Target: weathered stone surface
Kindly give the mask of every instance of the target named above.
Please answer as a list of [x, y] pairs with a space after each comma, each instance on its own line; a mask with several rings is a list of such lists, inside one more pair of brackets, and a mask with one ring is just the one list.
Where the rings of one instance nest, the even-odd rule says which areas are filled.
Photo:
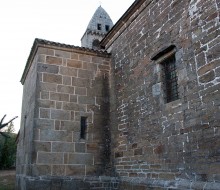
[[66, 94], [62, 93], [55, 93], [51, 92], [50, 94], [50, 98], [51, 100], [62, 101], [67, 101], [65, 102], [69, 101], [69, 94], [64, 93]]
[[37, 163], [40, 164], [63, 164], [64, 160], [63, 159], [63, 153], [53, 153], [39, 152], [38, 154]]
[[68, 164], [78, 164], [89, 165], [93, 165], [93, 155], [89, 153], [72, 153], [68, 155], [70, 156], [69, 157]]
[[213, 70], [208, 73], [200, 77], [199, 80], [201, 83], [206, 83], [211, 81], [215, 79], [215, 74]]
[[64, 142], [53, 142], [52, 145], [52, 152], [75, 152], [75, 148], [74, 144], [75, 145], [74, 143]]
[[88, 79], [94, 79], [94, 74], [96, 74], [92, 71], [87, 70], [83, 70], [79, 69], [78, 72], [78, 76], [79, 78]]
[[52, 175], [55, 176], [64, 176], [65, 174], [65, 166], [63, 165], [53, 165], [52, 168]]
[[85, 153], [85, 149], [86, 151], [85, 147], [86, 149], [85, 144], [85, 143], [75, 143], [75, 152]]
[[[218, 161], [220, 141], [219, 122], [220, 115], [219, 86], [220, 82], [219, 51], [219, 13], [220, 3], [214, 0], [206, 1], [197, 0], [191, 1], [146, 1], [136, 1], [119, 23], [102, 42], [109, 54], [52, 43], [45, 44], [44, 48], [38, 47], [37, 55], [31, 55], [33, 59], [24, 82], [24, 93], [17, 163], [18, 183], [31, 184], [42, 189], [62, 189], [78, 189], [162, 189], [217, 189], [219, 185], [219, 166]], [[177, 88], [178, 96], [175, 100], [168, 103], [166, 97], [171, 96], [165, 76], [171, 77], [175, 71], [177, 75]], [[175, 59], [176, 70], [169, 75], [164, 73], [164, 64], [172, 54]], [[101, 175], [115, 175], [120, 179], [120, 186], [101, 177]], [[40, 180], [47, 181], [37, 186]], [[38, 179], [31, 177], [40, 175]], [[53, 175], [60, 177], [52, 179]], [[92, 179], [87, 177], [92, 174]]]
[[43, 82], [52, 83], [58, 84], [62, 84], [62, 76], [60, 75], [50, 74], [44, 73], [43, 76]]
[[55, 141], [68, 142], [72, 142], [72, 134], [66, 131], [59, 131], [44, 129], [46, 130], [41, 130], [40, 133], [40, 140], [43, 141]]
[[35, 150], [45, 152], [51, 152], [51, 142], [46, 142], [36, 141], [34, 142]]
[[66, 175], [69, 176], [75, 176], [79, 175], [81, 176], [85, 175], [85, 165], [66, 165]]
[[77, 60], [72, 59], [74, 60], [69, 60], [68, 58], [67, 62], [67, 66], [70, 67], [78, 68], [82, 68], [82, 62]]
[[88, 79], [84, 79], [72, 77], [72, 86], [85, 87], [89, 87], [90, 85], [90, 80]]
[[55, 65], [42, 64], [38, 63], [38, 66], [37, 71], [40, 72], [47, 73], [58, 74], [59, 70], [59, 67]]
[[76, 87], [75, 90], [75, 94], [78, 95], [87, 95], [87, 89], [84, 87]]
[[86, 111], [86, 106], [81, 104], [71, 103], [64, 102], [63, 105], [63, 109], [66, 110], [81, 111]]
[[66, 93], [70, 94], [74, 94], [74, 87], [62, 85], [59, 85], [58, 84], [57, 89], [58, 92], [68, 94]]
[[58, 65], [62, 65], [62, 58], [49, 56], [46, 56], [46, 63], [49, 64]]
[[76, 78], [77, 74], [77, 70], [73, 68], [67, 67], [60, 67], [60, 69], [59, 73], [62, 75], [67, 76], [71, 76], [71, 77], [75, 76]]
[[66, 51], [56, 50], [55, 51], [55, 55], [56, 57], [65, 58], [70, 58], [71, 57], [71, 53]]

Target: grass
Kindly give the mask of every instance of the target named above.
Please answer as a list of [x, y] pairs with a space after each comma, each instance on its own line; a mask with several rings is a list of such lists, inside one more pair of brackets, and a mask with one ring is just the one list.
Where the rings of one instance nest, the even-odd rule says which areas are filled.
[[15, 188], [15, 175], [11, 174], [6, 175], [8, 174], [7, 173], [3, 175], [0, 175], [0, 190], [14, 190]]

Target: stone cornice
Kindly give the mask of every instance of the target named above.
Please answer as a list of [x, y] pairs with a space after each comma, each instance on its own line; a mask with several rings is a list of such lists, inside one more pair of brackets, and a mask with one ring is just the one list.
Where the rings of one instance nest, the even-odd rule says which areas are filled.
[[75, 46], [73, 45], [69, 45], [61, 43], [55, 42], [50, 41], [36, 38], [31, 49], [29, 56], [27, 60], [25, 68], [20, 81], [23, 85], [24, 84], [25, 80], [32, 63], [36, 53], [39, 47], [42, 47], [52, 49], [65, 51], [79, 53], [90, 55], [105, 57], [110, 57], [110, 54], [103, 50], [95, 50], [87, 48]]

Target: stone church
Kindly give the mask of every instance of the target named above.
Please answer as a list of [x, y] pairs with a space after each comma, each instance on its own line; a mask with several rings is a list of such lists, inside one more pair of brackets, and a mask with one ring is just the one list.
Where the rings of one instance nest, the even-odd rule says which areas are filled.
[[16, 190], [117, 190], [144, 190], [151, 189], [158, 190], [173, 189], [216, 190], [220, 189], [220, 0], [135, 0], [114, 26], [110, 17], [102, 7], [98, 7], [81, 39], [82, 47], [54, 42], [40, 39], [35, 39], [21, 79], [23, 86], [23, 99], [20, 131], [18, 141], [16, 169]]

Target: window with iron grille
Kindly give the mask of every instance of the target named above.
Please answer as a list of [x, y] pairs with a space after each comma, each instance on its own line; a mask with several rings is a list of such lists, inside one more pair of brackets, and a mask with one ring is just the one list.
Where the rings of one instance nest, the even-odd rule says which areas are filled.
[[178, 81], [176, 69], [176, 65], [175, 54], [173, 54], [173, 55], [164, 60], [161, 64], [162, 64], [163, 76], [163, 82], [165, 99], [166, 103], [168, 103], [176, 100], [179, 99], [178, 85]]
[[85, 139], [86, 133], [86, 127], [87, 123], [86, 122], [87, 118], [85, 117], [81, 117], [81, 128], [80, 137], [81, 139]]

